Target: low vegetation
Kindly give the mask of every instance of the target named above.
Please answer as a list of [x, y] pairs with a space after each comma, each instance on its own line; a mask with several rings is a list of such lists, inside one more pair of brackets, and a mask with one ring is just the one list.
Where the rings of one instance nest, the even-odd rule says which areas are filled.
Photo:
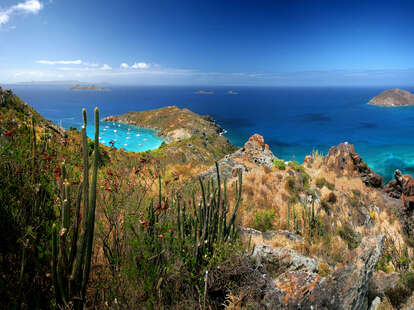
[[273, 167], [275, 167], [277, 169], [281, 170], [285, 170], [286, 168], [286, 166], [284, 160], [274, 159], [273, 163]]

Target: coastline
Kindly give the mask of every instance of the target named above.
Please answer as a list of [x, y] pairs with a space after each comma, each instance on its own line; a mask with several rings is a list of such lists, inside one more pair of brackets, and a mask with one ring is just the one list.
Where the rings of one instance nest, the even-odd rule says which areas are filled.
[[166, 143], [168, 144], [174, 141], [172, 138], [161, 133], [161, 129], [156, 127], [141, 125], [139, 126], [133, 123], [125, 121], [126, 120], [110, 120], [106, 118], [111, 117], [115, 117], [111, 115], [102, 119], [101, 118], [101, 122], [108, 123], [118, 123], [136, 128], [138, 129], [136, 130], [142, 129], [149, 130], [153, 131], [156, 136], [161, 139]]

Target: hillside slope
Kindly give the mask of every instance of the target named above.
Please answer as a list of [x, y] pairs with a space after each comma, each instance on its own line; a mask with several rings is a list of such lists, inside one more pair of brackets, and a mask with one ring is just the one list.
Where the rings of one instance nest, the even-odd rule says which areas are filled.
[[[91, 280], [88, 286], [86, 307], [196, 309], [202, 299], [210, 309], [316, 309], [367, 309], [373, 304], [379, 304], [384, 309], [410, 309], [414, 286], [413, 223], [414, 180], [409, 176], [396, 175], [396, 179], [384, 186], [381, 177], [369, 168], [348, 142], [331, 148], [326, 157], [316, 152], [306, 157], [304, 164], [282, 161], [273, 154], [260, 135], [254, 135], [238, 150], [224, 138], [212, 120], [173, 106], [163, 109], [129, 114], [126, 118], [110, 119], [154, 128], [174, 138], [156, 150], [140, 153], [127, 152], [101, 145], [102, 157], [98, 171], [96, 226]], [[45, 119], [11, 92], [0, 89], [0, 196], [1, 268], [0, 296], [7, 307], [54, 308], [54, 290], [50, 276], [51, 248], [51, 224], [60, 221], [62, 198], [62, 162], [66, 168], [66, 181], [70, 186], [70, 199], [75, 200], [79, 186], [82, 182], [81, 137], [78, 131], [61, 129]], [[220, 226], [199, 230], [209, 215], [212, 223], [231, 223], [234, 214], [235, 231], [224, 243], [216, 234], [227, 231]], [[218, 162], [222, 186], [218, 189], [214, 161]], [[203, 244], [211, 245], [200, 255], [196, 252]], [[219, 203], [210, 208], [203, 208], [216, 199]], [[238, 181], [242, 170], [242, 186]]]

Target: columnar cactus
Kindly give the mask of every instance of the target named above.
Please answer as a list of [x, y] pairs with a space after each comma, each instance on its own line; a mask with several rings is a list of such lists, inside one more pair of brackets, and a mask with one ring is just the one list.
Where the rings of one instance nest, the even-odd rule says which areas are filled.
[[[92, 163], [89, 167], [88, 146], [86, 131], [87, 120], [85, 108], [83, 111], [83, 116], [84, 124], [82, 128], [83, 181], [78, 190], [76, 201], [72, 201], [70, 197], [70, 188], [68, 180], [66, 178], [66, 170], [64, 166], [62, 168], [62, 200], [61, 215], [62, 219], [59, 226], [56, 222], [53, 226], [52, 254], [53, 258], [52, 263], [52, 270], [56, 299], [58, 305], [65, 305], [71, 302], [76, 309], [82, 309], [85, 297], [85, 292], [89, 277], [90, 267], [93, 248], [94, 225], [95, 221], [96, 195], [97, 176], [99, 156], [99, 113], [98, 108], [95, 108], [95, 129], [94, 152], [92, 156]], [[89, 169], [92, 168], [92, 175], [91, 186], [89, 186]], [[72, 224], [70, 218], [71, 208], [75, 209]], [[71, 240], [67, 240], [69, 231], [72, 231]], [[83, 201], [82, 220], [80, 209]], [[81, 223], [82, 228], [78, 227]]]
[[241, 200], [242, 184], [242, 174], [239, 170], [239, 177], [235, 184], [235, 203], [231, 215], [228, 219], [227, 215], [230, 209], [227, 200], [227, 185], [225, 180], [222, 194], [220, 174], [218, 163], [216, 163], [217, 181], [209, 180], [206, 186], [201, 178], [199, 180], [201, 191], [201, 199], [197, 206], [194, 196], [192, 202], [193, 208], [193, 212], [186, 213], [186, 202], [177, 197], [176, 208], [177, 206], [177, 227], [180, 238], [184, 239], [185, 235], [195, 239], [197, 245], [194, 250], [194, 254], [198, 261], [202, 260], [205, 253], [210, 253], [214, 252], [214, 244], [227, 241], [235, 236], [236, 231], [235, 222], [238, 209]]

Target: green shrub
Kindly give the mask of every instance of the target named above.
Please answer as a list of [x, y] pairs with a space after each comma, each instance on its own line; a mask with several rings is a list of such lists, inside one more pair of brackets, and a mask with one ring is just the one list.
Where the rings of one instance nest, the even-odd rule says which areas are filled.
[[299, 197], [299, 195], [298, 197], [300, 187], [298, 183], [297, 185], [297, 181], [296, 178], [292, 176], [288, 176], [285, 180], [285, 188], [291, 196], [292, 202], [294, 203], [298, 201]]
[[335, 189], [335, 188], [334, 184], [328, 182], [327, 181], [325, 185], [330, 191], [331, 189], [331, 191]]
[[414, 273], [409, 271], [404, 274], [403, 281], [404, 285], [411, 291], [413, 291], [414, 289]]
[[316, 177], [315, 183], [318, 188], [323, 188], [323, 185], [324, 187], [326, 183], [326, 179], [323, 177], [318, 177], [317, 179]]
[[305, 172], [303, 172], [300, 174], [300, 178], [302, 182], [302, 186], [303, 184], [304, 189], [308, 189], [310, 181], [310, 175]]
[[281, 170], [285, 170], [286, 166], [284, 160], [274, 159], [273, 162], [273, 167], [278, 169]]
[[297, 172], [304, 172], [305, 170], [303, 166], [297, 162], [295, 161], [290, 161], [288, 164], [291, 168]]
[[356, 197], [360, 197], [361, 196], [361, 192], [359, 190], [353, 189], [351, 191], [355, 198]]
[[358, 234], [357, 233], [353, 231], [349, 224], [345, 223], [342, 228], [339, 228], [337, 232], [342, 239], [347, 243], [349, 249], [352, 250], [358, 247], [360, 242], [360, 238]]
[[392, 267], [391, 267], [389, 263], [391, 262], [392, 258], [390, 254], [383, 253], [383, 254], [378, 261], [376, 268], [377, 271], [380, 270], [386, 273], [390, 273], [394, 271]]
[[254, 221], [253, 228], [263, 232], [273, 229], [273, 223], [275, 219], [275, 214], [273, 210], [258, 210], [254, 215]]
[[318, 264], [318, 274], [322, 277], [326, 277], [330, 275], [331, 273], [331, 269], [329, 265], [326, 263], [322, 262]]

